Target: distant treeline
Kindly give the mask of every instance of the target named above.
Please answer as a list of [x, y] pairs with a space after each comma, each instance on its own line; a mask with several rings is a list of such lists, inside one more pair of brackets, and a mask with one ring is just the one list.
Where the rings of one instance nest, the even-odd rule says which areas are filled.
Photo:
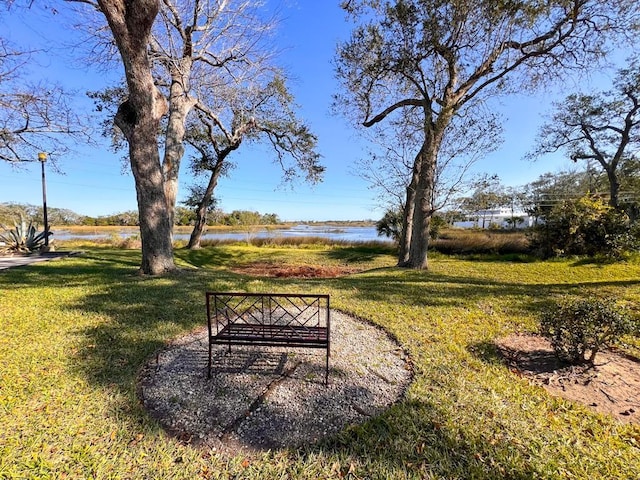
[[[139, 226], [138, 211], [129, 211], [96, 217], [81, 215], [71, 210], [52, 207], [47, 207], [47, 215], [49, 224], [59, 226]], [[209, 214], [208, 225], [223, 225], [228, 226], [251, 225], [273, 225], [282, 223], [277, 214], [262, 214], [258, 212], [235, 210], [228, 214], [218, 209]], [[0, 224], [10, 227], [22, 217], [27, 222], [31, 221], [40, 225], [44, 225], [43, 207], [28, 204], [8, 203], [0, 203]], [[192, 210], [182, 207], [176, 207], [175, 226], [192, 226], [196, 215]]]

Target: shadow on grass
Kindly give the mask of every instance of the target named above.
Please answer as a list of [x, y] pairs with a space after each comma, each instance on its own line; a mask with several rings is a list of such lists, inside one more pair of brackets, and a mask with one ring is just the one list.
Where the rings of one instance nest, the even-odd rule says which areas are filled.
[[242, 256], [240, 253], [233, 255], [230, 251], [220, 248], [210, 247], [193, 250], [185, 248], [173, 251], [177, 256], [186, 262], [198, 268], [215, 267], [219, 267], [227, 264], [234, 259]]
[[382, 255], [396, 255], [396, 251], [395, 247], [384, 245], [365, 245], [361, 246], [335, 247], [326, 252], [326, 256], [331, 259], [343, 261], [347, 263], [365, 262], [370, 261]]
[[495, 364], [506, 365], [519, 371], [525, 371], [534, 375], [552, 373], [569, 365], [559, 360], [552, 350], [540, 348], [536, 348], [518, 349], [514, 347], [498, 346], [492, 342], [481, 342], [475, 344], [469, 345], [467, 349], [473, 356], [489, 364]]
[[[406, 400], [392, 407], [381, 415], [361, 425], [349, 427], [335, 437], [316, 446], [307, 447], [300, 452], [303, 458], [315, 459], [318, 454], [328, 454], [357, 461], [365, 472], [377, 472], [371, 478], [480, 478], [524, 480], [536, 477], [536, 473], [525, 454], [514, 445], [507, 442], [488, 442], [483, 439], [492, 433], [479, 428], [473, 437], [465, 436], [464, 431], [453, 425], [445, 425], [448, 414], [439, 405], [423, 400]], [[336, 477], [349, 478], [349, 463], [341, 465]]]
[[[468, 261], [477, 262], [513, 263], [535, 263], [544, 261], [542, 259], [530, 254], [520, 253], [507, 253], [503, 254], [495, 253], [457, 253], [453, 252], [450, 255], [455, 258]], [[449, 255], [447, 252], [440, 252], [444, 255]]]
[[504, 365], [504, 358], [496, 344], [494, 342], [484, 341], [476, 343], [467, 346], [467, 349], [474, 357], [479, 359], [488, 364], [495, 365]]
[[[206, 325], [203, 291], [222, 290], [252, 291], [256, 286], [254, 278], [206, 268], [196, 272], [184, 272], [159, 278], [146, 278], [135, 275], [139, 262], [139, 252], [94, 249], [81, 260], [69, 260], [62, 264], [44, 265], [0, 277], [0, 285], [37, 285], [42, 282], [95, 286], [72, 304], [60, 306], [76, 313], [93, 314], [90, 321], [78, 327], [79, 347], [75, 357], [75, 370], [94, 384], [116, 386], [131, 403], [138, 402], [131, 394], [140, 368], [150, 356], [169, 340], [197, 326]], [[350, 427], [334, 438], [320, 445], [299, 451], [303, 458], [313, 464], [319, 454], [334, 454], [339, 458], [357, 458], [363, 468], [381, 478], [423, 477], [521, 479], [536, 477], [535, 462], [530, 462], [531, 450], [518, 448], [507, 441], [487, 442], [492, 437], [478, 424], [476, 429], [464, 429], [450, 422], [452, 414], [437, 404], [421, 399], [401, 402], [382, 415], [359, 426]], [[329, 280], [270, 279], [263, 282], [270, 289], [330, 288], [334, 291], [348, 292], [348, 298], [389, 303], [394, 306], [463, 306], [473, 302], [508, 297], [514, 308], [537, 309], [550, 293], [565, 293], [569, 290], [577, 291], [584, 284], [524, 284], [426, 272], [405, 271], [389, 268], [348, 277]], [[194, 265], [204, 267], [219, 267], [234, 260], [229, 252], [208, 250], [188, 252], [184, 258]], [[472, 346], [486, 362], [497, 362], [495, 347], [485, 344]], [[640, 280], [585, 283], [588, 287], [640, 285]], [[346, 249], [334, 253], [346, 259], [370, 253], [352, 253]], [[139, 410], [131, 408], [119, 413], [139, 418]], [[349, 466], [343, 464], [341, 474], [347, 478]], [[464, 419], [470, 422], [481, 423], [476, 419]], [[435, 381], [430, 388], [439, 388]]]
[[395, 304], [422, 307], [461, 307], [485, 301], [510, 299], [510, 306], [518, 310], [538, 311], [541, 306], [548, 304], [550, 295], [580, 294], [583, 289], [597, 290], [606, 287], [626, 287], [640, 285], [640, 280], [610, 280], [567, 283], [524, 283], [499, 281], [495, 280], [411, 270], [401, 270], [397, 268], [383, 268], [369, 271], [363, 274], [335, 279], [331, 282], [332, 286], [355, 293], [356, 298], [369, 301], [387, 301]]
[[208, 289], [244, 288], [246, 280], [225, 272], [182, 270], [160, 277], [146, 277], [137, 275], [140, 256], [138, 251], [94, 249], [80, 260], [36, 269], [12, 280], [19, 283], [44, 283], [52, 285], [58, 284], [67, 287], [88, 286], [86, 293], [74, 302], [60, 306], [76, 314], [91, 315], [93, 319], [82, 326], [78, 326], [79, 345], [75, 355], [74, 370], [96, 384], [103, 385], [117, 385], [124, 392], [129, 392], [138, 370], [145, 360], [168, 341], [183, 332], [196, 327], [206, 325], [204, 292]]
[[91, 251], [69, 257], [39, 263], [19, 268], [5, 270], [0, 277], [0, 288], [18, 288], [22, 286], [68, 287], [91, 284], [96, 285], [117, 278], [135, 275], [140, 264], [140, 253], [136, 251], [105, 249], [96, 248]]

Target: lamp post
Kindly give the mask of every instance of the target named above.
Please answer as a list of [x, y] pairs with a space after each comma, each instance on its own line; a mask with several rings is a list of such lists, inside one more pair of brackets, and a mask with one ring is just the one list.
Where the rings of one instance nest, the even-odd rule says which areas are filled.
[[45, 238], [44, 240], [46, 248], [49, 244], [49, 230], [47, 210], [46, 195], [46, 190], [45, 167], [45, 163], [47, 159], [47, 154], [44, 152], [38, 152], [38, 159], [41, 163], [42, 179], [43, 205], [44, 227]]

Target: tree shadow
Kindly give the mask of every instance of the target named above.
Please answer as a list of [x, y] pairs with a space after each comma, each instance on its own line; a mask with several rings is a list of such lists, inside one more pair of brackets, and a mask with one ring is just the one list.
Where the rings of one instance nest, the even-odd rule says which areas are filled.
[[348, 263], [357, 263], [371, 261], [383, 255], [396, 255], [393, 247], [382, 245], [365, 246], [353, 246], [332, 248], [325, 253], [326, 257], [335, 260], [339, 260]]
[[[120, 251], [95, 252], [85, 257], [91, 262], [39, 266], [0, 279], [0, 284], [12, 284], [13, 288], [45, 282], [75, 285], [103, 282], [104, 286], [63, 307], [96, 316], [91, 325], [78, 329], [79, 346], [72, 371], [98, 385], [113, 386], [123, 393], [131, 404], [137, 403], [131, 393], [141, 366], [169, 340], [195, 327], [205, 325], [204, 294], [206, 290], [254, 290], [260, 280], [230, 273], [225, 270], [203, 269], [197, 272], [184, 272], [159, 278], [138, 277], [134, 273], [139, 263], [139, 252]], [[442, 421], [451, 415], [437, 404], [423, 399], [404, 401], [361, 425], [352, 427], [317, 445], [303, 448], [298, 452], [311, 463], [317, 462], [318, 455], [330, 454], [342, 458], [354, 458], [371, 471], [388, 473], [388, 478], [425, 477], [523, 479], [536, 477], [537, 472], [526, 457], [531, 451], [522, 451], [506, 441], [483, 444], [482, 424], [478, 426], [478, 438], [466, 438], [461, 430]], [[367, 301], [393, 302], [398, 305], [433, 306], [461, 306], [502, 296], [510, 296], [516, 308], [536, 310], [550, 293], [566, 293], [567, 288], [577, 289], [583, 284], [522, 284], [424, 272], [408, 271], [399, 276], [396, 269], [382, 269], [346, 279], [315, 280], [286, 279], [269, 281], [270, 286], [277, 285], [290, 289], [305, 286], [349, 291], [356, 298]], [[207, 267], [215, 257], [216, 266], [233, 261], [233, 254], [197, 252], [185, 255], [193, 265]], [[495, 347], [487, 343], [472, 346], [485, 361], [498, 362]], [[638, 285], [640, 280], [627, 281], [604, 281], [584, 285], [615, 286]], [[330, 399], [328, 395], [318, 398], [318, 410]], [[139, 411], [131, 408], [125, 414], [140, 417]], [[509, 462], [492, 461], [495, 458], [515, 458]], [[351, 391], [349, 395], [367, 396], [366, 392]], [[198, 359], [198, 374], [206, 374]]]
[[[349, 478], [350, 462], [355, 462], [366, 472], [377, 472], [378, 478], [483, 478], [524, 480], [536, 477], [536, 471], [526, 455], [514, 445], [508, 442], [485, 442], [482, 437], [490, 437], [489, 426], [478, 429], [476, 438], [465, 437], [455, 426], [447, 426], [444, 419], [449, 415], [438, 405], [425, 400], [405, 400], [393, 406], [387, 411], [363, 424], [348, 428], [336, 436], [316, 445], [300, 449], [299, 454], [310, 462], [322, 455], [331, 455], [345, 460], [335, 473], [338, 478]], [[504, 462], [486, 461], [490, 458], [510, 458], [509, 463]]]
[[304, 348], [284, 347], [234, 346], [229, 351], [226, 345], [213, 346], [212, 378], [207, 379], [208, 330], [200, 328], [191, 332], [160, 351], [155, 360], [147, 363], [140, 376], [143, 402], [160, 423], [180, 437], [234, 454], [239, 452], [264, 452], [271, 449], [281, 449], [309, 443], [338, 432], [350, 424], [359, 423], [380, 412], [403, 395], [412, 377], [405, 358], [397, 352], [397, 344], [371, 326], [365, 327], [355, 320], [343, 315], [334, 316], [334, 325], [341, 334], [332, 341], [333, 359], [330, 363], [330, 377], [328, 385], [324, 383], [325, 355]]
[[226, 265], [235, 258], [240, 258], [242, 254], [232, 254], [229, 250], [212, 247], [191, 250], [186, 248], [173, 250], [175, 255], [184, 261], [198, 268], [213, 267], [213, 266], [218, 267]]
[[70, 310], [94, 315], [100, 320], [78, 330], [79, 346], [75, 354], [74, 371], [99, 385], [118, 386], [125, 394], [129, 392], [138, 370], [145, 360], [180, 333], [206, 324], [205, 299], [204, 291], [210, 290], [247, 289], [249, 280], [225, 272], [182, 270], [160, 277], [146, 277], [135, 274], [133, 269], [124, 268], [117, 258], [91, 258], [93, 265], [82, 272], [73, 266], [63, 267], [47, 273], [46, 278], [66, 285], [101, 282], [105, 287], [90, 292], [65, 307]]
[[[495, 342], [478, 342], [468, 346], [467, 349], [473, 356], [486, 363], [494, 365], [498, 364], [506, 366], [512, 370], [520, 372], [525, 372], [530, 375], [543, 375], [555, 372], [570, 365], [560, 360], [551, 348], [526, 346], [521, 348], [499, 344]], [[534, 334], [530, 338], [537, 338]]]
[[525, 283], [498, 281], [494, 280], [413, 270], [402, 271], [398, 274], [399, 269], [393, 267], [370, 270], [366, 275], [332, 279], [331, 286], [352, 291], [357, 298], [369, 301], [392, 301], [397, 304], [424, 307], [462, 307], [485, 301], [499, 300], [505, 298], [510, 299], [510, 310], [516, 311], [537, 312], [543, 305], [548, 305], [552, 296], [568, 294], [578, 294], [585, 289], [598, 289], [604, 287], [624, 287], [640, 285], [640, 280], [606, 280], [594, 282], [556, 283]]
[[499, 345], [494, 342], [479, 342], [468, 346], [467, 349], [472, 355], [486, 363], [494, 365], [503, 365], [519, 371], [525, 371], [534, 375], [551, 373], [569, 365], [559, 360], [552, 350], [546, 348], [520, 349], [503, 345]]

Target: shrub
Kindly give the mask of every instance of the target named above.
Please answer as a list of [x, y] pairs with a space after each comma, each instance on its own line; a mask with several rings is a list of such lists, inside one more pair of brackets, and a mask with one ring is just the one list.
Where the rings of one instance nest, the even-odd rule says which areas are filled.
[[637, 250], [640, 243], [639, 230], [625, 213], [612, 208], [601, 198], [588, 194], [578, 200], [567, 200], [555, 206], [542, 217], [542, 223], [535, 227], [531, 241], [532, 247], [545, 257], [568, 255], [586, 255], [590, 256], [603, 255], [613, 258], [620, 258], [633, 251]]
[[439, 215], [433, 215], [431, 218], [429, 230], [429, 235], [431, 240], [436, 240], [440, 235], [442, 228], [446, 226], [447, 224], [443, 217]]
[[[402, 209], [388, 209], [383, 218], [376, 223], [376, 229], [379, 236], [385, 236], [395, 241], [399, 241], [402, 235], [404, 214]], [[440, 215], [432, 215], [429, 228], [429, 236], [431, 240], [435, 240], [439, 238], [440, 233], [443, 228], [447, 226], [446, 220]]]
[[594, 297], [575, 300], [563, 299], [547, 310], [543, 311], [540, 324], [540, 332], [549, 339], [558, 358], [572, 364], [585, 364], [593, 365], [596, 355], [602, 348], [611, 346], [618, 342], [623, 335], [638, 332], [637, 326], [628, 313], [624, 311], [611, 300], [599, 299]]

